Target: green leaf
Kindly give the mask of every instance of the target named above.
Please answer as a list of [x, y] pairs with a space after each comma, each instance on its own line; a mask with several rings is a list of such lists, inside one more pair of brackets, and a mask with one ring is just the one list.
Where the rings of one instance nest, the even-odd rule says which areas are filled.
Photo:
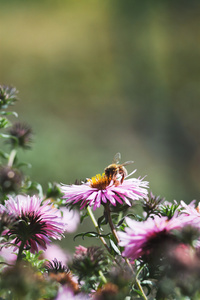
[[4, 153], [1, 149], [0, 151], [0, 157], [5, 158], [3, 159], [8, 159], [9, 158], [9, 154], [5, 152]]
[[143, 299], [143, 295], [141, 291], [134, 288], [132, 288], [132, 292], [133, 291], [139, 295], [142, 296]]
[[80, 224], [84, 221], [84, 219], [88, 217], [88, 213], [87, 210], [85, 214], [84, 213], [83, 215], [81, 211]]
[[36, 190], [37, 191], [40, 198], [43, 198], [43, 191], [42, 187], [39, 183], [30, 181], [31, 180], [27, 180], [24, 185], [23, 187], [26, 193], [28, 192], [26, 191], [30, 191], [34, 190], [32, 191]]
[[7, 134], [2, 134], [4, 133], [0, 134], [0, 137], [5, 138], [9, 139], [7, 138], [9, 138], [10, 140], [11, 136]]
[[0, 116], [0, 128], [6, 128], [10, 126], [11, 124], [7, 118], [1, 118]]
[[96, 237], [94, 238], [100, 237], [109, 238], [110, 234], [110, 233], [103, 235], [104, 234], [100, 234], [96, 232], [91, 231], [91, 232], [80, 233], [75, 236], [73, 240], [74, 240], [78, 237], [82, 237], [83, 241], [85, 236], [90, 237]]
[[100, 217], [99, 217], [97, 221], [99, 227], [100, 229], [101, 225], [106, 225], [108, 223], [104, 215]]
[[98, 233], [94, 232], [87, 232], [85, 233], [81, 233], [76, 235], [73, 239], [74, 240], [74, 242], [77, 237], [82, 237], [83, 241], [85, 236], [90, 237], [97, 237], [98, 235]]
[[33, 167], [32, 166], [30, 163], [22, 162], [18, 164], [15, 166], [19, 168], [25, 166], [29, 168]]
[[121, 255], [121, 253], [117, 246], [115, 244], [112, 240], [110, 240], [110, 244], [113, 250], [119, 255]]
[[117, 227], [120, 227], [123, 223], [125, 219], [125, 217], [124, 217], [118, 222]]
[[3, 115], [14, 115], [15, 117], [19, 117], [18, 116], [17, 112], [11, 112], [1, 111], [0, 114]]

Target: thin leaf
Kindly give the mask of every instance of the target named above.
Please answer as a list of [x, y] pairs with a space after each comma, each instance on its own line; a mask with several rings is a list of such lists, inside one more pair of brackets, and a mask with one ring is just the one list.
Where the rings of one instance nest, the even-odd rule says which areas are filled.
[[117, 254], [121, 255], [121, 253], [117, 246], [115, 244], [112, 240], [110, 240], [110, 244], [112, 248]]
[[82, 237], [83, 241], [85, 236], [90, 237], [97, 237], [98, 235], [98, 233], [94, 232], [87, 232], [85, 233], [81, 233], [76, 235], [73, 239], [74, 240], [74, 242], [77, 237]]
[[143, 297], [143, 295], [141, 291], [134, 288], [132, 288], [133, 291], [139, 295]]
[[4, 133], [0, 134], [0, 137], [5, 138], [9, 138], [10, 140], [11, 136], [7, 134], [2, 134]]
[[0, 157], [5, 158], [3, 159], [8, 159], [9, 158], [9, 154], [0, 150]]
[[22, 162], [18, 164], [17, 165], [18, 168], [24, 166], [28, 167], [29, 168], [33, 167], [32, 166], [30, 163]]
[[15, 117], [19, 117], [18, 116], [17, 112], [11, 112], [1, 111], [0, 114], [3, 115], [14, 115]]
[[120, 227], [123, 223], [125, 219], [125, 217], [124, 217], [118, 222], [117, 227]]
[[74, 240], [78, 237], [82, 237], [83, 241], [85, 237], [85, 236], [90, 237], [100, 237], [109, 238], [110, 234], [111, 233], [105, 234], [107, 235], [100, 234], [96, 232], [91, 231], [93, 232], [89, 232], [81, 233], [77, 234], [74, 238]]
[[107, 224], [107, 220], [106, 220], [104, 215], [100, 217], [99, 217], [97, 221], [99, 227], [100, 229], [101, 225], [106, 225]]
[[88, 212], [86, 210], [86, 213], [81, 215], [80, 219], [80, 223], [81, 223], [85, 220], [84, 219], [88, 217]]

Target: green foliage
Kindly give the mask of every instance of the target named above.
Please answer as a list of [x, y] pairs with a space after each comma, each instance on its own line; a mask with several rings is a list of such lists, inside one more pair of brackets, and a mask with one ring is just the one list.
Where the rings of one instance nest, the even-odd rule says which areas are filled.
[[45, 265], [46, 259], [41, 259], [43, 252], [44, 251], [40, 251], [37, 253], [33, 253], [35, 254], [31, 253], [28, 249], [28, 251], [25, 251], [25, 256], [23, 258], [24, 261], [29, 263], [38, 273], [39, 271], [43, 273], [45, 270]]

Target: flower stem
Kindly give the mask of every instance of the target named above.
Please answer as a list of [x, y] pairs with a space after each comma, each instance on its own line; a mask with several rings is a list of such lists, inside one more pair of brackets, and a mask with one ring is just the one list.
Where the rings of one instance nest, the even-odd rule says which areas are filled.
[[15, 156], [16, 158], [16, 153], [17, 153], [16, 149], [13, 149], [10, 154], [8, 162], [8, 166], [11, 167], [12, 167], [12, 166], [14, 162]]
[[18, 253], [17, 258], [17, 262], [21, 261], [22, 257], [23, 250], [24, 250], [25, 243], [26, 242], [22, 241], [21, 242]]
[[108, 220], [109, 225], [113, 234], [113, 236], [114, 236], [117, 243], [117, 244], [119, 243], [119, 239], [113, 223], [111, 216], [109, 204], [107, 203], [105, 206], [105, 210], [107, 214]]
[[148, 299], [145, 294], [138, 278], [138, 277], [144, 266], [142, 266], [139, 270], [136, 276], [136, 279], [135, 279], [139, 289], [142, 294], [142, 295], [145, 300], [149, 300]]
[[96, 230], [99, 235], [99, 237], [101, 241], [105, 247], [108, 251], [110, 254], [110, 249], [107, 244], [105, 240], [101, 235], [101, 234], [98, 224], [92, 211], [90, 206], [87, 206], [87, 210], [90, 217], [93, 223]]
[[[113, 235], [117, 243], [118, 244], [119, 244], [119, 240], [120, 241], [115, 228], [113, 223], [110, 211], [110, 208], [108, 202], [104, 207], [105, 207], [105, 209], [107, 216], [109, 225], [111, 229]], [[129, 258], [124, 257], [124, 259], [126, 263], [130, 269], [133, 274], [133, 270], [132, 265], [131, 265], [129, 260], [127, 259]]]

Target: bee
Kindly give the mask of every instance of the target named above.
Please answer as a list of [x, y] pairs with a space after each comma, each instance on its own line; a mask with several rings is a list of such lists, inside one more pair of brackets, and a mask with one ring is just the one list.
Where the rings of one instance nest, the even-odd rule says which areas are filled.
[[124, 166], [128, 165], [133, 163], [133, 161], [128, 161], [122, 164], [119, 164], [119, 163], [121, 159], [121, 155], [118, 151], [118, 153], [116, 153], [113, 159], [113, 160], [112, 164], [111, 164], [105, 168], [104, 173], [105, 171], [105, 176], [112, 180], [113, 180], [114, 185], [118, 185], [123, 183], [124, 179], [128, 174], [128, 173], [125, 167]]

